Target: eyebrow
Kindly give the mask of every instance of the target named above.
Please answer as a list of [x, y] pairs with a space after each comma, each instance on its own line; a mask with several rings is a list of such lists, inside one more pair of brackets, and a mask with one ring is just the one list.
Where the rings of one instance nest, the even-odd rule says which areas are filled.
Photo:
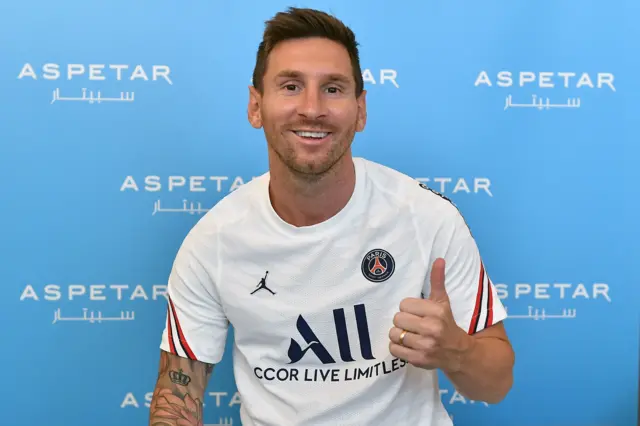
[[[302, 78], [303, 74], [301, 72], [292, 70], [283, 70], [276, 75], [274, 79], [289, 78], [293, 78], [298, 79]], [[332, 73], [325, 76], [330, 82], [339, 82], [345, 84], [350, 84], [351, 80], [347, 77], [341, 74], [336, 73]]]

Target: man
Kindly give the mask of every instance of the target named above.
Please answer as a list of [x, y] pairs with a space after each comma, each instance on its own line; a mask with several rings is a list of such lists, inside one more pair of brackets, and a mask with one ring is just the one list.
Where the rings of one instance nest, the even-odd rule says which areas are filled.
[[249, 95], [248, 120], [252, 126], [265, 132], [270, 171], [225, 197], [196, 224], [180, 247], [169, 279], [167, 320], [161, 343], [161, 366], [151, 406], [150, 425], [202, 425], [202, 399], [214, 367], [222, 358], [229, 324], [234, 327], [233, 369], [241, 400], [241, 419], [243, 426], [378, 425], [444, 426], [453, 424], [440, 400], [437, 369], [442, 370], [461, 393], [472, 399], [497, 404], [511, 388], [514, 356], [502, 324], [507, 315], [487, 274], [473, 238], [462, 216], [450, 201], [403, 174], [361, 158], [353, 158], [350, 149], [355, 133], [364, 130], [367, 114], [357, 45], [353, 33], [334, 17], [309, 9], [290, 9], [268, 21], [258, 55]]

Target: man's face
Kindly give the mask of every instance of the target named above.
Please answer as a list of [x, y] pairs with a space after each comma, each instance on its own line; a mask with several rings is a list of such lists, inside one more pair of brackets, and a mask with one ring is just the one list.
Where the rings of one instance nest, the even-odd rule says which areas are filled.
[[266, 72], [263, 81], [264, 90], [262, 96], [252, 87], [249, 108], [249, 120], [255, 128], [263, 127], [268, 144], [278, 160], [298, 174], [315, 176], [326, 173], [349, 151], [356, 131], [363, 131], [366, 120], [365, 92], [356, 99], [355, 86], [350, 58], [345, 48], [336, 42], [320, 38], [311, 38], [288, 41], [278, 44], [269, 56]]

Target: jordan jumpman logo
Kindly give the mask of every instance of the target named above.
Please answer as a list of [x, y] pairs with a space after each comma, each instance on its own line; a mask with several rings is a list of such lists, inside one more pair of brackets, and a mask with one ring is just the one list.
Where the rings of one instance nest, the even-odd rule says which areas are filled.
[[257, 287], [251, 294], [253, 294], [257, 292], [257, 291], [261, 289], [265, 289], [272, 293], [274, 296], [275, 294], [275, 292], [268, 288], [266, 284], [266, 279], [269, 272], [267, 270], [265, 276], [261, 279]]

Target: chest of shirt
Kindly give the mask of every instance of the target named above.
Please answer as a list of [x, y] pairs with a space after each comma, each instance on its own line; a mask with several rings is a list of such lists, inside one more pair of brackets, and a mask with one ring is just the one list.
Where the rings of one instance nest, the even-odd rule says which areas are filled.
[[315, 343], [316, 359], [323, 364], [360, 357], [366, 359], [387, 350], [389, 329], [393, 326], [393, 317], [398, 311], [401, 300], [407, 297], [420, 297], [427, 274], [425, 255], [412, 238], [378, 238], [361, 235], [354, 239], [347, 236], [329, 241], [311, 240], [294, 245], [285, 243], [255, 244], [235, 240], [233, 250], [227, 250], [223, 258], [219, 286], [220, 295], [224, 310], [234, 329], [236, 344], [272, 348], [274, 357], [284, 361], [297, 362], [309, 346]]

